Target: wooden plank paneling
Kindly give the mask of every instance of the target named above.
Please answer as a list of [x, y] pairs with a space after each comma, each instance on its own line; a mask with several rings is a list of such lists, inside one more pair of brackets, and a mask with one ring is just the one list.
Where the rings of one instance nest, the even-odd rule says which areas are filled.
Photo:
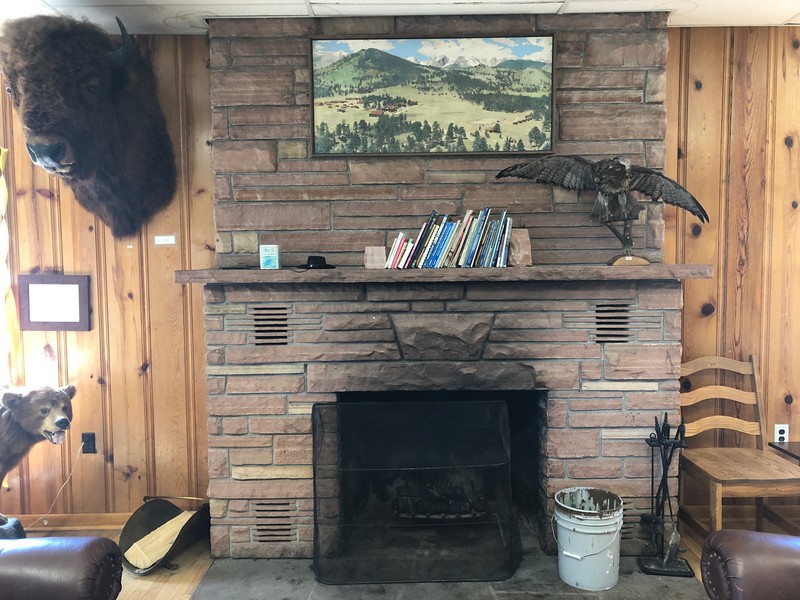
[[731, 125], [729, 135], [729, 153], [728, 176], [730, 182], [726, 206], [724, 261], [725, 318], [722, 345], [725, 355], [744, 360], [750, 353], [759, 353], [764, 324], [761, 318], [753, 319], [753, 315], [763, 315], [762, 302], [765, 252], [764, 237], [766, 203], [765, 186], [768, 175], [766, 171], [767, 121], [770, 104], [767, 97], [769, 73], [768, 28], [738, 28], [733, 40], [731, 83]]
[[[14, 183], [17, 178], [17, 169], [12, 155], [8, 155], [5, 167], [8, 194], [7, 219], [10, 240], [15, 240], [19, 237], [17, 226], [19, 219], [17, 212], [15, 196], [17, 192], [17, 187]], [[22, 496], [20, 488], [20, 469], [15, 469], [7, 475], [7, 488], [0, 488], [0, 513], [17, 514], [22, 510]], [[2, 124], [1, 130], [3, 147], [10, 148], [14, 147], [14, 138], [17, 131], [18, 122], [12, 118], [11, 100], [9, 94], [3, 94], [0, 101]], [[21, 356], [14, 356], [11, 360], [11, 371], [10, 375], [12, 379], [9, 383], [18, 384], [22, 383], [22, 376], [24, 367]], [[18, 272], [17, 244], [11, 241], [8, 251], [8, 261], [12, 272]]]
[[[25, 148], [21, 124], [6, 97], [0, 112], [0, 145], [10, 147], [9, 174], [12, 274], [51, 269], [91, 275], [92, 330], [88, 332], [24, 332], [21, 338], [21, 367], [26, 385], [76, 383], [75, 416], [67, 445], [59, 447], [39, 443], [20, 468], [9, 474], [10, 490], [0, 493], [0, 513], [36, 515], [47, 513], [71, 470], [73, 476], [53, 507], [55, 513], [128, 513], [141, 505], [144, 494], [205, 495], [207, 479], [202, 291], [173, 283], [175, 269], [213, 267], [213, 200], [209, 137], [211, 128], [206, 39], [202, 36], [157, 36], [136, 39], [140, 48], [153, 52], [162, 101], [179, 168], [179, 191], [173, 203], [149, 223], [138, 236], [115, 240], [106, 226], [79, 206], [68, 188], [31, 164]], [[98, 454], [77, 456], [82, 432], [95, 432]], [[175, 234], [174, 246], [155, 245], [154, 235]]]
[[[696, 196], [709, 214], [709, 223], [703, 224], [683, 213], [677, 223], [679, 227], [677, 239], [681, 240], [680, 256], [685, 263], [714, 265], [716, 274], [721, 270], [721, 236], [725, 226], [726, 214], [727, 174], [725, 156], [727, 146], [723, 135], [728, 123], [728, 99], [730, 30], [723, 28], [710, 29], [689, 29], [683, 37], [687, 44], [684, 53], [683, 82], [685, 105], [679, 140], [682, 150], [679, 156], [679, 168], [684, 174], [683, 185]], [[721, 283], [718, 277], [713, 280], [687, 281], [685, 287], [684, 314], [687, 318], [683, 328], [685, 354], [693, 357], [716, 353], [719, 336]]]
[[[194, 269], [212, 268], [215, 263], [214, 246], [215, 242], [213, 180], [211, 168], [211, 114], [209, 106], [210, 73], [206, 63], [207, 40], [199, 36], [182, 36], [179, 41], [184, 75], [181, 79], [183, 87], [181, 97], [185, 98], [185, 117], [182, 121], [187, 190], [183, 237], [188, 243], [183, 245], [186, 267]], [[189, 441], [190, 463], [194, 465], [194, 475], [191, 479], [191, 495], [204, 497], [208, 484], [208, 454], [205, 443], [197, 442], [206, 439], [207, 424], [206, 395], [206, 366], [203, 286], [190, 285], [184, 287], [189, 315], [186, 345], [190, 352], [189, 388], [192, 400], [188, 405], [194, 410], [191, 434]]]
[[[15, 205], [15, 222], [13, 226], [13, 233], [17, 239], [25, 240], [25, 244], [18, 245], [16, 253], [18, 272], [23, 273], [42, 271], [51, 271], [61, 266], [57, 250], [58, 244], [53, 235], [58, 225], [58, 207], [60, 200], [57, 184], [40, 169], [34, 168], [27, 156], [23, 136], [16, 135], [8, 158], [14, 162], [13, 183], [9, 182], [10, 199]], [[22, 504], [35, 512], [46, 512], [50, 507], [63, 478], [60, 448], [45, 442], [36, 445], [22, 462], [19, 482]], [[30, 386], [59, 384], [59, 338], [59, 334], [52, 332], [28, 332], [21, 333], [24, 376], [24, 384]], [[21, 131], [21, 124], [15, 119], [14, 129]]]
[[[681, 63], [683, 58], [681, 38], [683, 30], [675, 28], [668, 30], [668, 51], [666, 69], [666, 94], [665, 105], [667, 124], [665, 139], [665, 149], [664, 174], [678, 181], [678, 156], [679, 138], [678, 134], [682, 129], [682, 117], [681, 108], [685, 105], [681, 101], [682, 88], [680, 84]], [[662, 248], [665, 263], [674, 263], [680, 261], [677, 254], [678, 246], [676, 235], [665, 236], [664, 244]], [[665, 203], [664, 208], [665, 231], [676, 231], [679, 209]]]
[[[696, 196], [709, 215], [709, 222], [704, 224], [684, 211], [678, 211], [673, 223], [667, 223], [665, 243], [675, 246], [674, 255], [679, 262], [714, 265], [715, 278], [710, 280], [693, 280], [684, 282], [684, 315], [683, 332], [684, 358], [717, 354], [720, 328], [719, 299], [722, 293], [719, 275], [721, 265], [720, 238], [724, 230], [726, 181], [725, 144], [721, 142], [727, 124], [730, 30], [722, 28], [709, 29], [686, 29], [671, 32], [670, 54], [674, 54], [672, 70], [668, 71], [668, 89], [674, 89], [667, 101], [678, 104], [667, 109], [677, 116], [674, 120], [675, 134], [667, 137], [667, 155], [675, 158], [675, 178]], [[688, 418], [692, 420], [713, 414], [716, 410], [712, 402], [684, 409]], [[715, 433], [703, 433], [693, 440], [694, 445], [714, 445]], [[702, 373], [692, 377], [697, 385], [708, 385], [709, 373]], [[699, 501], [688, 489], [687, 496], [691, 501]]]
[[781, 28], [774, 31], [772, 47], [775, 67], [772, 73], [775, 104], [773, 127], [770, 133], [771, 146], [768, 164], [772, 195], [770, 220], [768, 226], [768, 247], [772, 249], [768, 275], [769, 289], [768, 303], [769, 313], [765, 353], [769, 358], [764, 373], [765, 396], [767, 407], [767, 433], [771, 434], [774, 423], [789, 423], [791, 440], [800, 440], [800, 419], [797, 414], [800, 403], [800, 372], [796, 367], [796, 358], [800, 353], [800, 251], [800, 28]]
[[[730, 183], [728, 192], [724, 266], [725, 296], [722, 348], [725, 355], [743, 360], [753, 352], [761, 356], [762, 365], [770, 359], [761, 352], [766, 323], [763, 298], [766, 260], [770, 252], [764, 246], [766, 219], [769, 204], [766, 191], [767, 171], [768, 123], [772, 106], [769, 95], [770, 65], [768, 28], [738, 28], [733, 40], [731, 68], [731, 119], [728, 173]], [[725, 433], [726, 445], [755, 445], [750, 437]]]
[[[103, 512], [108, 510], [108, 498], [103, 486], [97, 486], [98, 481], [103, 482], [105, 475], [105, 451], [103, 436], [106, 411], [104, 389], [99, 383], [101, 362], [100, 328], [98, 324], [98, 314], [95, 310], [91, 316], [93, 323], [91, 331], [65, 333], [66, 355], [62, 363], [64, 372], [63, 380], [75, 385], [79, 392], [74, 400], [74, 417], [63, 459], [66, 464], [66, 472], [74, 471], [69, 494], [65, 494], [66, 512], [76, 512], [72, 506], [74, 497], [84, 498], [80, 512]], [[93, 307], [98, 306], [98, 280], [99, 258], [97, 244], [97, 230], [99, 222], [94, 216], [82, 209], [67, 186], [61, 186], [61, 240], [63, 269], [65, 273], [91, 274], [90, 302]], [[81, 449], [81, 434], [85, 433], [95, 433], [96, 454], [78, 454]]]
[[[675, 176], [700, 199], [711, 215], [711, 226], [702, 228], [699, 238], [678, 223], [667, 228], [667, 239], [674, 240], [676, 260], [687, 263], [708, 262], [716, 266], [714, 280], [686, 282], [683, 328], [684, 360], [715, 352], [741, 359], [754, 352], [761, 357], [767, 434], [771, 438], [774, 422], [790, 422], [790, 440], [800, 440], [800, 427], [795, 400], [800, 384], [794, 365], [800, 330], [800, 305], [798, 301], [798, 214], [800, 199], [800, 165], [797, 154], [800, 141], [800, 28], [777, 28], [694, 29], [670, 32], [671, 52], [680, 52], [682, 69], [668, 71], [668, 85], [678, 89], [668, 95], [669, 110], [680, 121], [678, 135], [673, 143], [667, 135], [668, 154], [681, 151], [687, 163], [676, 165]], [[747, 444], [748, 440], [736, 438], [736, 443]]]
[[[183, 101], [179, 94], [183, 77], [181, 56], [177, 51], [178, 41], [175, 37], [162, 37], [154, 49], [154, 68], [161, 83], [159, 91], [178, 158], [179, 184], [175, 199], [166, 210], [160, 212], [146, 227], [147, 255], [148, 330], [154, 335], [150, 342], [151, 372], [154, 393], [152, 401], [154, 449], [155, 486], [158, 494], [179, 495], [181, 490], [189, 489], [187, 402], [191, 397], [187, 392], [187, 377], [186, 316], [184, 312], [184, 287], [174, 284], [174, 272], [183, 266], [181, 249], [184, 243], [182, 222], [185, 217], [185, 201], [187, 190], [181, 120]], [[173, 236], [175, 244], [155, 245], [155, 236]]]
[[141, 241], [139, 237], [114, 240], [108, 228], [103, 227], [106, 252], [106, 285], [107, 319], [106, 344], [108, 349], [105, 385], [111, 398], [111, 431], [110, 450], [113, 467], [113, 497], [112, 512], [123, 512], [138, 504], [149, 489], [148, 475], [152, 470], [147, 458], [153, 451], [147, 447], [152, 440], [149, 430], [146, 407], [151, 395], [149, 372], [141, 368], [147, 361], [145, 342], [144, 300]]

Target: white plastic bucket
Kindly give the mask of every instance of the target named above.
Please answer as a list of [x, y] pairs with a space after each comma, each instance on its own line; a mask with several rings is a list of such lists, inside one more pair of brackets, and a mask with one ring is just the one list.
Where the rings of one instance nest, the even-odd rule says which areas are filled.
[[566, 583], [582, 590], [597, 591], [611, 589], [618, 583], [620, 538], [623, 511], [621, 498], [613, 493], [602, 489], [574, 487], [561, 490], [555, 494], [556, 507], [553, 518], [557, 528], [556, 540], [559, 548], [558, 560], [559, 576]]

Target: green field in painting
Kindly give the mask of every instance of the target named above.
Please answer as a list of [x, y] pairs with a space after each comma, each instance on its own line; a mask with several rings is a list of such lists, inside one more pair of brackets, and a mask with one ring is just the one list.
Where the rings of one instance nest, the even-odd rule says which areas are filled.
[[[395, 86], [375, 91], [416, 101], [416, 105], [398, 109], [395, 114], [405, 114], [409, 121], [427, 122], [432, 126], [435, 120], [445, 131], [450, 123], [464, 128], [467, 133], [465, 143], [468, 151], [472, 151], [474, 142], [473, 133], [480, 130], [493, 150], [498, 143], [502, 151], [506, 138], [523, 141], [526, 150], [532, 150], [527, 134], [534, 126], [548, 134], [543, 120], [525, 120], [528, 112], [511, 113], [487, 110], [479, 105], [463, 100], [456, 95], [439, 92], [427, 93], [403, 86]], [[332, 129], [339, 123], [350, 125], [363, 119], [368, 123], [376, 123], [377, 117], [369, 117], [370, 110], [363, 107], [352, 93], [345, 96], [333, 96], [325, 98], [326, 104], [318, 103], [315, 107], [315, 124], [325, 122]], [[500, 134], [491, 132], [498, 123], [500, 127]]]

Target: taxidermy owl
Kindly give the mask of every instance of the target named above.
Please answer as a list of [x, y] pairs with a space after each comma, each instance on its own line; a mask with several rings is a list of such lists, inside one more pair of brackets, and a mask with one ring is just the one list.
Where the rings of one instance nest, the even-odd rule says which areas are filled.
[[[622, 241], [624, 253], [630, 253], [632, 244], [629, 224], [636, 219], [643, 208], [630, 192], [634, 191], [686, 210], [704, 222], [709, 222], [708, 214], [693, 195], [675, 181], [652, 169], [631, 164], [626, 158], [616, 157], [593, 162], [579, 156], [551, 156], [517, 164], [498, 172], [495, 178], [515, 177], [559, 186], [569, 190], [594, 190], [598, 194], [593, 212]], [[624, 222], [624, 232], [620, 233], [612, 223]]]
[[552, 156], [514, 165], [499, 172], [495, 178], [516, 177], [530, 180], [540, 183], [549, 183], [570, 190], [595, 190], [597, 194], [597, 208], [600, 219], [604, 222], [634, 220], [642, 208], [630, 192], [635, 191], [664, 202], [684, 209], [696, 216], [703, 222], [708, 222], [708, 215], [697, 199], [678, 183], [658, 172], [649, 168], [633, 165], [625, 158], [617, 157], [593, 162], [578, 156]]

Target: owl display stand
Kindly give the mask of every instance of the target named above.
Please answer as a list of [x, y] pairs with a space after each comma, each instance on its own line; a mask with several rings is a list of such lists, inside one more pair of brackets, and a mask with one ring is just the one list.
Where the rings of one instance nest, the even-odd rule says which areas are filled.
[[[153, 497], [145, 496], [143, 505], [133, 513], [126, 523], [120, 535], [119, 545], [123, 554], [122, 562], [125, 569], [139, 576], [150, 572], [178, 553], [203, 537], [209, 535], [210, 525], [210, 514], [208, 502], [202, 498], [186, 497]], [[195, 504], [200, 503], [196, 510], [183, 510], [169, 499], [186, 501]]]
[[608, 261], [607, 265], [618, 266], [622, 265], [633, 266], [651, 265], [651, 263], [648, 259], [632, 254], [632, 248], [633, 244], [631, 232], [632, 222], [636, 219], [623, 219], [623, 230], [621, 233], [612, 221], [604, 221], [604, 223], [615, 235], [619, 239], [623, 246], [623, 254], [617, 255]]
[[623, 255], [618, 255], [609, 260], [607, 264], [613, 266], [645, 266], [652, 264], [649, 260], [643, 257], [634, 255], [629, 255], [621, 254]]

